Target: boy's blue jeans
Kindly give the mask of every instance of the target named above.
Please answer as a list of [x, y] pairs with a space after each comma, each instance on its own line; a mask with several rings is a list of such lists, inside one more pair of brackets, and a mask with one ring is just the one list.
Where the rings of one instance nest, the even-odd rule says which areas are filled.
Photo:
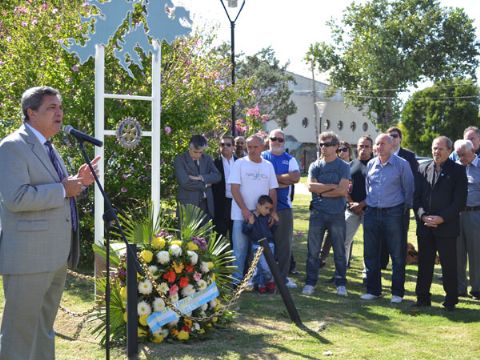
[[[272, 274], [265, 257], [263, 253], [260, 258], [253, 276], [253, 283], [264, 287], [266, 283], [272, 281]], [[257, 250], [262, 245], [256, 244], [252, 244], [251, 247], [252, 252], [252, 256], [254, 256]], [[274, 244], [269, 242], [269, 246], [273, 255], [275, 248]]]

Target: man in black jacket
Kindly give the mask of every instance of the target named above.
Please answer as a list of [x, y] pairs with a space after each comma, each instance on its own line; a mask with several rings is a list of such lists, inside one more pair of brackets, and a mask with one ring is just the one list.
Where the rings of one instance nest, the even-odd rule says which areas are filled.
[[227, 182], [231, 167], [236, 159], [237, 158], [233, 155], [234, 147], [234, 138], [225, 134], [220, 141], [220, 156], [215, 159], [214, 163], [221, 175], [221, 181], [212, 185], [213, 196], [214, 200], [215, 215], [213, 220], [216, 232], [225, 237], [228, 235], [231, 242], [231, 237], [233, 222], [231, 219], [231, 209], [232, 201], [231, 186]]
[[432, 147], [433, 161], [422, 164], [419, 168], [415, 190], [414, 205], [417, 222], [417, 234], [419, 251], [418, 262], [418, 273], [416, 289], [417, 301], [416, 306], [422, 307], [431, 305], [431, 298], [430, 289], [432, 281], [436, 251], [439, 253], [443, 277], [443, 287], [446, 293], [443, 305], [447, 311], [452, 311], [458, 302], [457, 273], [456, 239], [459, 234], [459, 213], [465, 208], [467, 196], [467, 180], [465, 168], [448, 158], [452, 150], [452, 141], [443, 135], [433, 140]]

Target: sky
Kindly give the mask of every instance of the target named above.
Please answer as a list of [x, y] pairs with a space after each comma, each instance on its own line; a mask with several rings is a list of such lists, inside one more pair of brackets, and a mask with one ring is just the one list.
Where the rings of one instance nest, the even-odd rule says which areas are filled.
[[[347, 0], [245, 0], [245, 5], [236, 22], [235, 31], [235, 43], [236, 53], [242, 52], [247, 55], [251, 55], [270, 45], [282, 65], [289, 61], [288, 70], [311, 78], [311, 71], [303, 60], [310, 44], [323, 41], [330, 42], [330, 30], [326, 23], [331, 18], [341, 20], [343, 10], [353, 1]], [[184, 6], [191, 11], [194, 27], [202, 28], [206, 24], [218, 26], [217, 33], [220, 41], [230, 42], [230, 24], [222, 6], [220, 0], [173, 0], [173, 4]], [[441, 0], [440, 3], [445, 6], [463, 7], [467, 15], [475, 20], [475, 25], [477, 29], [477, 38], [480, 38], [480, 0]], [[322, 81], [328, 80], [324, 74], [315, 74], [316, 78]], [[231, 9], [234, 16], [238, 9]], [[242, 0], [238, 0], [238, 5], [241, 6]]]

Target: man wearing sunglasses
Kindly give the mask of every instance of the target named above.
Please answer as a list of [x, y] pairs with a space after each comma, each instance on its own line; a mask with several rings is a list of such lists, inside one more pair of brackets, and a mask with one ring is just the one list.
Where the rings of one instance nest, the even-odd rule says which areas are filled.
[[319, 143], [321, 158], [310, 165], [307, 184], [309, 190], [312, 194], [312, 200], [310, 206], [310, 213], [308, 237], [308, 253], [306, 271], [306, 282], [302, 294], [311, 295], [317, 282], [320, 265], [320, 253], [325, 231], [329, 231], [333, 247], [335, 268], [335, 283], [338, 296], [347, 296], [346, 283], [345, 233], [346, 229], [345, 220], [346, 196], [348, 192], [349, 182], [351, 178], [349, 165], [336, 156], [339, 143], [337, 135], [332, 132], [324, 132], [319, 135]]
[[270, 132], [269, 137], [270, 150], [262, 152], [262, 157], [272, 163], [274, 168], [278, 183], [277, 194], [277, 204], [276, 208], [279, 219], [278, 227], [274, 234], [276, 256], [280, 270], [286, 282], [287, 287], [292, 288], [298, 287], [293, 280], [287, 277], [289, 272], [292, 247], [293, 233], [293, 217], [291, 196], [292, 186], [300, 180], [300, 171], [296, 159], [285, 151], [285, 135], [281, 129], [275, 129]]
[[232, 200], [231, 185], [226, 182], [229, 177], [231, 169], [236, 158], [233, 153], [234, 147], [234, 140], [232, 136], [226, 135], [220, 139], [220, 156], [215, 159], [214, 163], [221, 175], [221, 181], [215, 184], [212, 184], [212, 188], [214, 200], [215, 215], [213, 220], [216, 232], [225, 237], [228, 235], [231, 243], [233, 221], [231, 219], [231, 210]]

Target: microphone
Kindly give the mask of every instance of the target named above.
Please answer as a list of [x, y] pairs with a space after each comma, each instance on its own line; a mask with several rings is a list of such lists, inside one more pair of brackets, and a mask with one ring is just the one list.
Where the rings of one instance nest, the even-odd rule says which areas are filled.
[[63, 129], [64, 132], [73, 136], [79, 140], [88, 142], [96, 146], [101, 147], [103, 146], [103, 142], [74, 128], [70, 125], [66, 125]]

